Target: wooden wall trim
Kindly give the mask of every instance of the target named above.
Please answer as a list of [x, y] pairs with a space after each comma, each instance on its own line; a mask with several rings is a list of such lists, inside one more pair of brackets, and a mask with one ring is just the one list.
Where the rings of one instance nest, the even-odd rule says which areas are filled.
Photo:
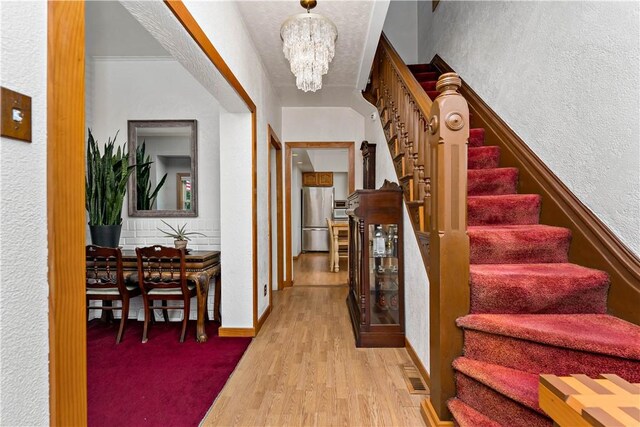
[[258, 293], [258, 239], [257, 234], [258, 230], [257, 223], [257, 109], [254, 102], [226, 63], [195, 19], [181, 0], [164, 0], [166, 5], [221, 74], [243, 100], [251, 114], [252, 150], [252, 234], [252, 256], [253, 288], [253, 329], [256, 329], [258, 321], [257, 305]]
[[47, 125], [47, 172], [49, 319], [49, 386], [50, 424], [54, 426], [61, 425], [87, 425], [86, 317], [85, 306], [85, 156], [84, 152], [85, 130], [85, 89], [84, 78], [85, 50], [85, 2], [61, 2], [53, 1], [48, 3]]
[[438, 416], [431, 402], [430, 397], [421, 402], [421, 414], [425, 423], [429, 427], [453, 427], [455, 424], [451, 421], [442, 421]]
[[251, 112], [256, 111], [256, 106], [249, 95], [224, 60], [205, 33], [199, 25], [186, 6], [181, 0], [165, 0], [165, 3], [190, 35], [211, 61], [226, 80], [234, 89], [243, 100]]
[[272, 311], [272, 304], [270, 303], [264, 313], [260, 316], [257, 327], [255, 331], [255, 335], [257, 336], [265, 322], [271, 313]]
[[349, 193], [355, 192], [355, 141], [344, 142], [343, 141], [330, 142], [285, 142], [285, 199], [286, 221], [285, 227], [287, 236], [286, 265], [287, 278], [284, 285], [286, 287], [293, 286], [293, 272], [292, 237], [292, 223], [291, 219], [292, 215], [291, 186], [292, 174], [292, 148], [308, 148], [331, 149], [348, 148], [348, 167]]
[[268, 123], [267, 128], [268, 178], [268, 206], [269, 210], [268, 214], [269, 224], [269, 264], [270, 268], [269, 275], [269, 297], [270, 305], [272, 302], [272, 287], [273, 283], [272, 270], [273, 263], [272, 244], [273, 233], [272, 226], [271, 199], [272, 201], [271, 184], [271, 148], [275, 149], [276, 185], [276, 236], [277, 240], [276, 244], [277, 282], [277, 289], [280, 290], [283, 286], [284, 269], [283, 256], [283, 199], [282, 148], [282, 144], [270, 125]]
[[431, 389], [431, 380], [428, 372], [426, 368], [423, 364], [409, 340], [405, 336], [405, 347], [408, 354], [421, 375], [426, 385]]
[[[611, 280], [611, 286], [609, 294], [609, 312], [635, 324], [640, 324], [640, 261], [609, 229], [601, 220], [594, 215], [542, 161], [510, 127], [489, 107], [464, 80], [460, 91], [467, 101], [474, 116], [473, 121], [474, 127], [485, 127], [487, 140], [501, 148], [503, 164], [520, 168], [520, 191], [526, 193], [537, 193], [543, 196], [541, 222], [566, 227], [572, 230], [572, 243], [569, 255], [571, 262], [589, 267], [603, 270], [609, 273]], [[440, 72], [451, 72], [451, 67], [437, 54], [431, 62]]]
[[218, 336], [223, 337], [250, 337], [252, 338], [256, 336], [256, 328], [245, 328], [223, 327], [218, 328]]

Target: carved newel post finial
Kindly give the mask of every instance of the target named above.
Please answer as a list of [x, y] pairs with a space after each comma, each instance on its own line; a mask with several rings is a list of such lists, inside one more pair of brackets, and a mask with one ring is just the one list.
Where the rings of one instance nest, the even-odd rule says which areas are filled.
[[453, 72], [441, 74], [436, 84], [436, 90], [443, 94], [448, 91], [457, 92], [460, 87], [462, 83], [460, 78], [458, 74]]

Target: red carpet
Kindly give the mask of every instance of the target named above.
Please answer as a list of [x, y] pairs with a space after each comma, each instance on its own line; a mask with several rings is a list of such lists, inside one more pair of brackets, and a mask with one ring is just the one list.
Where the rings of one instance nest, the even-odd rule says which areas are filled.
[[88, 393], [88, 422], [90, 426], [197, 426], [201, 421], [226, 382], [250, 343], [251, 338], [221, 338], [217, 336], [217, 324], [209, 321], [207, 328], [208, 342], [201, 344], [195, 343], [195, 323], [190, 322], [185, 343], [179, 344], [180, 323], [174, 321], [168, 325], [160, 322], [150, 326], [149, 341], [145, 344], [141, 344], [142, 322], [129, 321], [121, 344], [115, 345], [115, 325], [109, 326], [94, 320], [88, 325], [87, 339]]
[[[538, 194], [518, 194], [519, 169], [500, 163], [500, 148], [485, 143], [486, 134], [484, 128], [471, 128], [468, 147], [468, 233], [470, 240], [470, 266], [471, 314], [456, 321], [464, 331], [464, 356], [455, 361], [457, 397], [447, 403], [458, 426], [549, 426], [553, 423], [537, 406], [537, 385], [539, 373], [562, 375], [582, 373], [593, 376], [603, 373], [614, 373], [632, 382], [640, 382], [640, 327], [605, 314], [609, 279], [605, 272], [571, 264], [568, 256], [571, 243], [571, 229], [539, 224], [540, 212], [545, 203]], [[434, 87], [439, 73], [428, 63], [408, 66], [429, 97], [433, 100], [439, 94]]]

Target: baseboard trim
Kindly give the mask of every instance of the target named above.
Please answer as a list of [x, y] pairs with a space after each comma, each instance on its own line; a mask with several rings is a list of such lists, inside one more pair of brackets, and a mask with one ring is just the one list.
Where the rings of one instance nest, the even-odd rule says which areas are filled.
[[221, 337], [254, 337], [256, 334], [254, 328], [240, 328], [224, 327], [220, 327], [217, 334]]
[[269, 305], [258, 321], [257, 327], [255, 333], [256, 337], [257, 336], [261, 329], [265, 321], [266, 321], [272, 310], [272, 307], [270, 303]]
[[431, 383], [429, 374], [427, 370], [418, 356], [415, 350], [408, 339], [405, 336], [405, 348], [411, 359], [421, 375], [423, 380], [429, 389], [431, 389]]
[[[640, 301], [640, 260], [623, 244], [595, 214], [590, 211], [526, 144], [475, 92], [463, 79], [460, 92], [468, 102], [476, 127], [484, 127], [488, 139], [494, 144], [500, 146], [505, 166], [517, 166], [520, 170], [520, 190], [524, 193], [537, 193], [543, 196], [541, 223], [556, 225], [572, 229], [572, 242], [569, 256], [570, 262], [605, 271], [609, 274], [611, 282], [608, 305], [610, 313], [626, 320], [640, 325], [640, 312], [637, 308]], [[430, 62], [441, 72], [452, 72], [452, 68], [437, 54]]]
[[451, 421], [441, 421], [431, 403], [430, 398], [427, 398], [421, 402], [421, 414], [425, 423], [429, 427], [453, 427], [454, 423]]

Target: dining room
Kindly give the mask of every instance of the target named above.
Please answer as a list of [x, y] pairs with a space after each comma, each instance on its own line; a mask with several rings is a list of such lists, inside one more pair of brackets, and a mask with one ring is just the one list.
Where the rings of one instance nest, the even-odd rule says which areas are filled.
[[[202, 419], [251, 342], [251, 336], [233, 333], [239, 317], [254, 318], [250, 287], [230, 286], [238, 279], [233, 262], [225, 262], [225, 254], [233, 255], [233, 244], [223, 245], [221, 205], [225, 203], [222, 184], [239, 177], [229, 178], [220, 160], [233, 154], [222, 141], [250, 142], [250, 124], [236, 94], [199, 49], [182, 26], [170, 17], [168, 8], [121, 2], [86, 2], [85, 112], [86, 134], [86, 208], [87, 396], [89, 425], [196, 424]], [[152, 25], [150, 13], [155, 20], [167, 23], [165, 29]], [[229, 266], [222, 281], [222, 263]], [[245, 263], [246, 255], [235, 261]], [[168, 385], [174, 393], [165, 394]]]

